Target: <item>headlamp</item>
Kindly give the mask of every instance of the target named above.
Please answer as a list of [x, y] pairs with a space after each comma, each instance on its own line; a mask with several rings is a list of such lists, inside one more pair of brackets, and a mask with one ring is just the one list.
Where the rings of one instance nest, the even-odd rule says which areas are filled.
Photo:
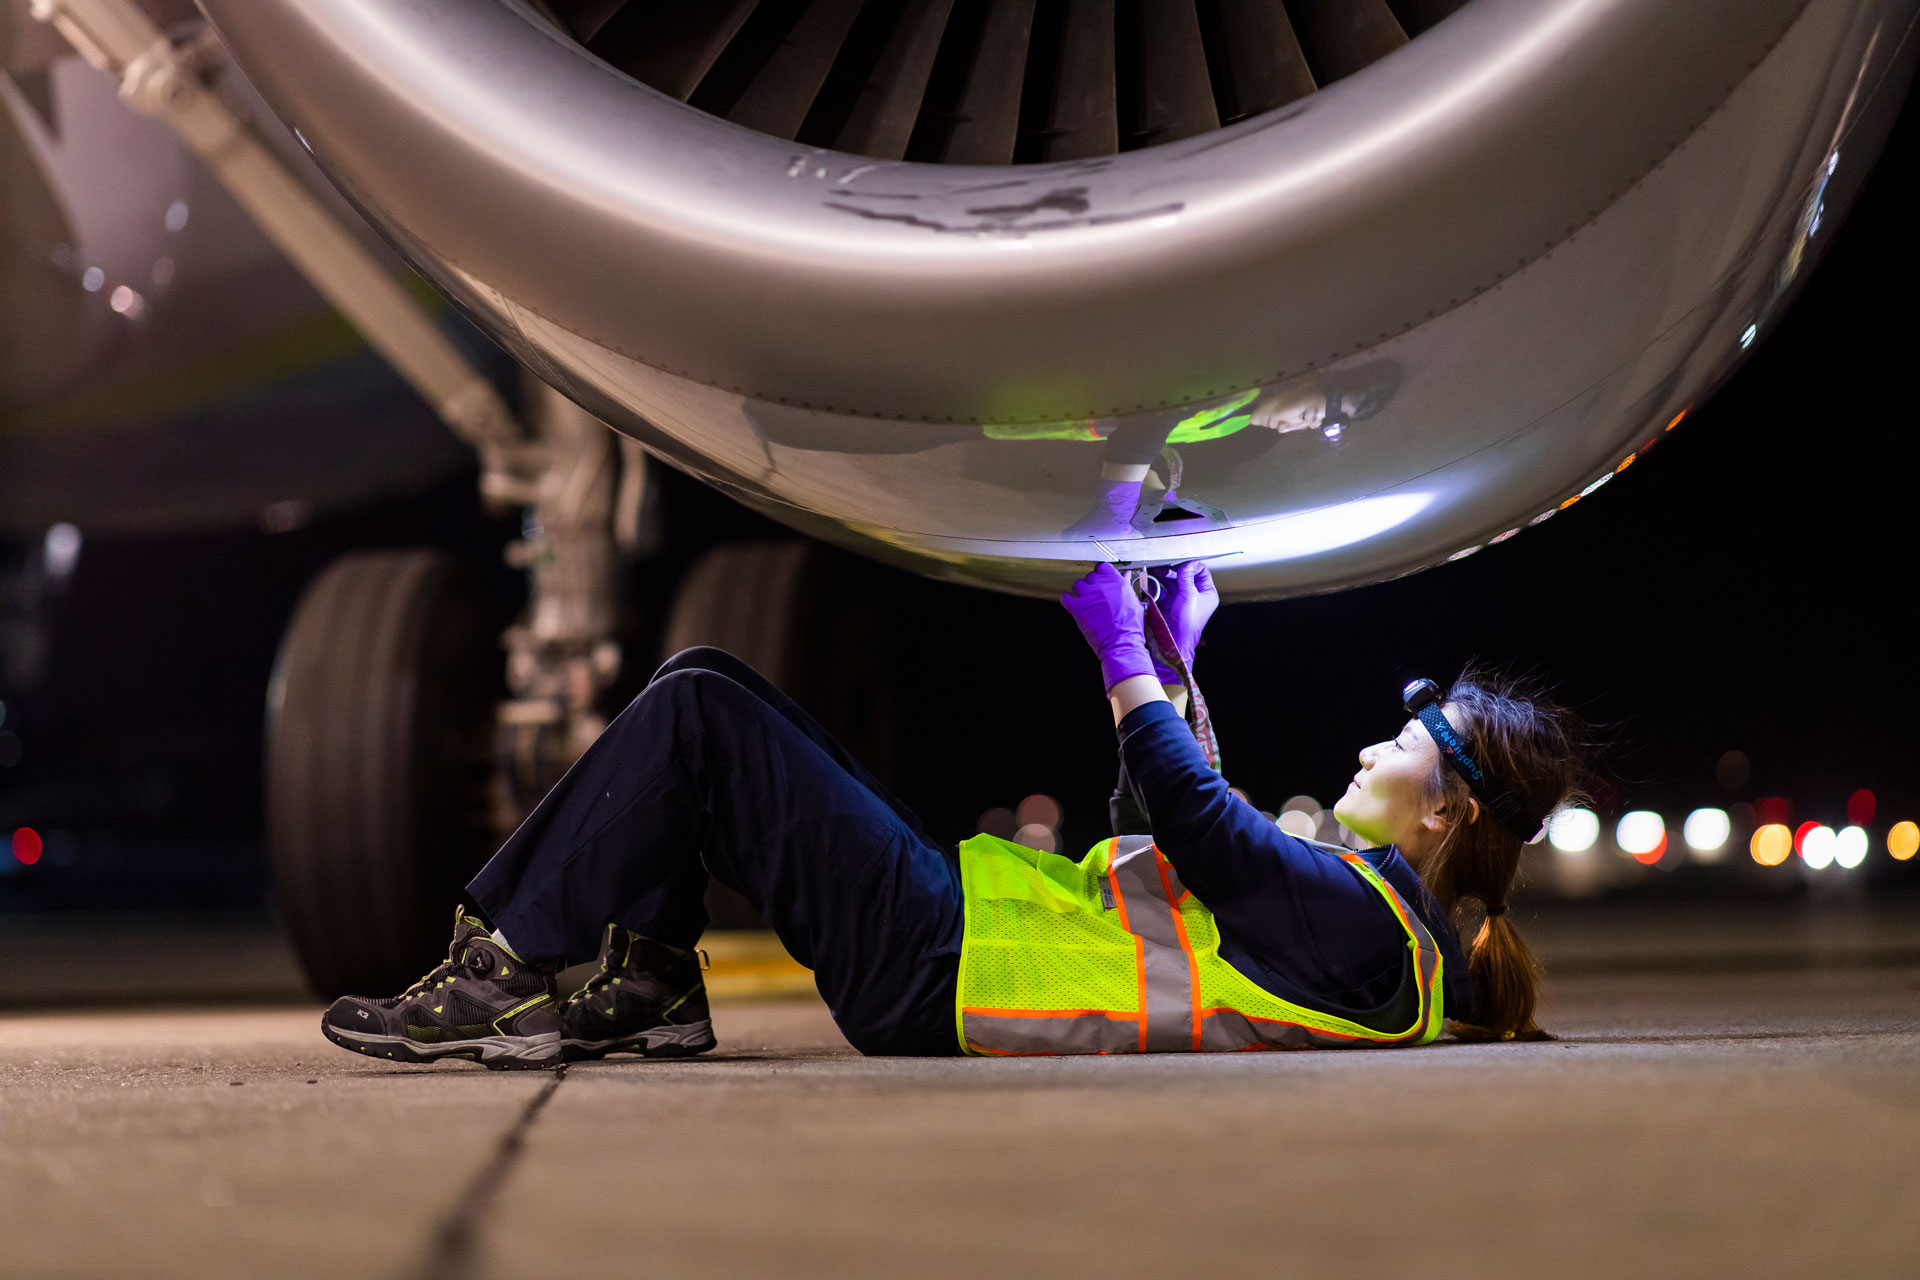
[[1330, 391], [1328, 395], [1321, 425], [1321, 433], [1328, 441], [1337, 441], [1342, 435], [1349, 420], [1341, 394], [1337, 391]]
[[1403, 706], [1408, 714], [1418, 718], [1436, 744], [1445, 763], [1466, 782], [1473, 795], [1507, 827], [1524, 841], [1532, 839], [1541, 823], [1529, 818], [1512, 795], [1492, 784], [1481, 765], [1471, 754], [1442, 711], [1440, 689], [1432, 679], [1421, 678], [1408, 683], [1403, 690]]

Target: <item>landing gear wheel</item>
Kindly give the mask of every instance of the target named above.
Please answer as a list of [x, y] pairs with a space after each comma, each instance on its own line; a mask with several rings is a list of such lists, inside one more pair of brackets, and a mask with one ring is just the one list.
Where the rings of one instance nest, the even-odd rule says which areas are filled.
[[449, 907], [491, 849], [490, 790], [502, 661], [494, 618], [458, 563], [441, 552], [409, 550], [354, 553], [334, 563], [305, 591], [280, 648], [267, 701], [266, 829], [279, 909], [310, 983], [321, 996], [392, 993], [418, 977], [444, 953]]
[[[741, 658], [795, 700], [875, 775], [885, 780], [892, 768], [893, 732], [884, 650], [874, 613], [859, 590], [856, 574], [842, 557], [819, 544], [795, 539], [727, 544], [706, 553], [685, 576], [674, 598], [662, 648], [664, 658], [695, 645], [713, 645]], [[708, 912], [717, 927], [764, 927], [758, 916], [738, 895], [717, 885], [708, 895]]]

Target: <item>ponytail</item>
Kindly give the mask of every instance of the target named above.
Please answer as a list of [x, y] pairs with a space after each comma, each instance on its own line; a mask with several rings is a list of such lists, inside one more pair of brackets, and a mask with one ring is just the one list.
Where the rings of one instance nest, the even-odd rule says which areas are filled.
[[[1477, 899], [1489, 908], [1468, 950], [1467, 964], [1476, 999], [1469, 1019], [1452, 1020], [1450, 1029], [1462, 1040], [1552, 1040], [1535, 1022], [1541, 967], [1507, 913], [1508, 896], [1517, 875], [1522, 839], [1489, 815], [1481, 814], [1462, 778], [1437, 764], [1433, 785], [1453, 814], [1469, 815], [1450, 829], [1422, 873], [1432, 893], [1458, 919], [1461, 898]], [[1576, 723], [1570, 713], [1508, 679], [1470, 670], [1457, 681], [1444, 698], [1445, 710], [1475, 754], [1530, 812], [1546, 813], [1572, 796], [1579, 771]]]
[[1477, 997], [1472, 1022], [1454, 1021], [1451, 1029], [1459, 1039], [1473, 1041], [1504, 1040], [1538, 1041], [1555, 1039], [1534, 1022], [1540, 971], [1532, 952], [1503, 910], [1487, 916], [1471, 943], [1467, 965]]

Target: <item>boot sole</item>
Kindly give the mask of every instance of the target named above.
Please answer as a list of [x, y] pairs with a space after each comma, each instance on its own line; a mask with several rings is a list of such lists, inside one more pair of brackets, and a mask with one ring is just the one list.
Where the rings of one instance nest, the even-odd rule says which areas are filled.
[[694, 1023], [664, 1025], [609, 1040], [562, 1039], [560, 1043], [561, 1058], [566, 1061], [595, 1060], [614, 1053], [629, 1052], [652, 1058], [669, 1058], [694, 1056], [712, 1050], [717, 1042], [712, 1032], [710, 1019]]
[[561, 1037], [557, 1031], [526, 1036], [499, 1036], [425, 1044], [400, 1036], [371, 1034], [359, 1035], [346, 1033], [322, 1021], [323, 1036], [340, 1047], [374, 1057], [421, 1065], [449, 1059], [474, 1061], [490, 1069], [544, 1069], [561, 1063]]

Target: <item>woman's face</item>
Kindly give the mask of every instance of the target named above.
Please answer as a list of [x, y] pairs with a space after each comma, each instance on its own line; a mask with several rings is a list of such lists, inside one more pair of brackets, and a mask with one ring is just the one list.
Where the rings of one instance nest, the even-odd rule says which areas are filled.
[[1443, 797], [1431, 788], [1440, 753], [1431, 736], [1418, 719], [1409, 719], [1394, 739], [1366, 747], [1359, 753], [1360, 769], [1333, 810], [1338, 821], [1372, 846], [1395, 845], [1416, 868], [1446, 832], [1451, 820], [1443, 812]]
[[1295, 431], [1320, 429], [1326, 417], [1327, 398], [1325, 394], [1304, 386], [1268, 394], [1251, 412], [1251, 423], [1283, 434]]

